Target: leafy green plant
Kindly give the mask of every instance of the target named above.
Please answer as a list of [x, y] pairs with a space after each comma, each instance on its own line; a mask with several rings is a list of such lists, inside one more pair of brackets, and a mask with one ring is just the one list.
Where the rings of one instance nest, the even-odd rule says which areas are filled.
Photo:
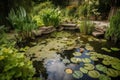
[[42, 19], [45, 26], [51, 26], [51, 25], [55, 26], [55, 27], [59, 25], [60, 21], [60, 11], [57, 9], [53, 9], [47, 8], [45, 9], [40, 12], [41, 16]]
[[3, 24], [1, 27], [0, 25], [0, 44], [4, 43], [8, 40], [6, 40], [5, 28]]
[[1, 63], [0, 68], [0, 80], [32, 80], [32, 78], [35, 72], [35, 68], [34, 70], [32, 63], [29, 59], [24, 56], [24, 53], [17, 52], [19, 51], [11, 46], [8, 47], [6, 44], [4, 44], [0, 46], [0, 65]]
[[110, 39], [116, 43], [119, 39], [120, 41], [120, 21], [119, 23], [120, 19], [120, 9], [110, 20], [110, 26], [107, 30], [105, 34], [105, 37], [108, 39]]
[[80, 32], [84, 34], [91, 34], [93, 30], [94, 26], [94, 24], [88, 21], [83, 21], [80, 23], [80, 27], [78, 28], [80, 28]]
[[17, 35], [16, 38], [18, 41], [19, 42], [29, 39], [33, 37], [32, 30], [36, 29], [37, 27], [36, 22], [32, 20], [32, 18], [26, 14], [26, 12], [24, 8], [23, 7], [19, 7], [19, 9], [17, 10], [11, 9], [10, 13], [8, 15], [8, 19], [11, 24], [12, 24], [13, 28], [17, 31]]

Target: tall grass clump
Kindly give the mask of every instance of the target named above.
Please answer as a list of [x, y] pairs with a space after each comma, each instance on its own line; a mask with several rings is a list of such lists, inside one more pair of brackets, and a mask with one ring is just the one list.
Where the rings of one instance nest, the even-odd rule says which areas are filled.
[[115, 43], [120, 40], [120, 10], [118, 10], [118, 11], [110, 20], [110, 26], [107, 30], [105, 34], [105, 37], [110, 40], [115, 42]]

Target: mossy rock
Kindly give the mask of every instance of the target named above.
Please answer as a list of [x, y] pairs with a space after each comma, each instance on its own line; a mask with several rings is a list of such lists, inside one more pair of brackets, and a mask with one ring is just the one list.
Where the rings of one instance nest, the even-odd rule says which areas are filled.
[[119, 73], [117, 73], [119, 72], [113, 69], [109, 68], [108, 69], [106, 72], [107, 75], [113, 77], [117, 77]]
[[88, 70], [93, 70], [95, 68], [93, 64], [84, 64], [84, 68]]
[[107, 67], [106, 67], [101, 64], [97, 64], [96, 67], [96, 69], [105, 73], [107, 71]]
[[99, 80], [111, 80], [111, 78], [110, 77], [103, 74], [101, 74], [99, 78]]
[[88, 74], [88, 70], [82, 67], [79, 68], [81, 72], [86, 74], [87, 72]]
[[73, 55], [76, 56], [80, 56], [83, 55], [79, 52], [74, 52]]
[[100, 77], [100, 73], [98, 71], [94, 70], [90, 71], [89, 70], [88, 74], [90, 77], [95, 78], [99, 78]]
[[83, 77], [83, 73], [80, 71], [73, 71], [75, 72], [71, 75], [75, 78], [78, 79]]

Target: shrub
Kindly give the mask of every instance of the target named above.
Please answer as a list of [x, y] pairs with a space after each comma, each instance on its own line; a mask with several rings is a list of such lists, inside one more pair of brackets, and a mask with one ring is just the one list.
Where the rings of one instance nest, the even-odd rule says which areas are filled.
[[116, 43], [119, 39], [120, 41], [120, 10], [118, 10], [118, 11], [110, 20], [110, 26], [107, 30], [105, 34], [105, 37], [108, 39], [110, 39]]
[[18, 52], [18, 50], [14, 48], [12, 47], [14, 46], [9, 46], [9, 48], [6, 44], [2, 44], [4, 45], [0, 46], [0, 65], [1, 63], [0, 68], [0, 80], [32, 80], [32, 78], [35, 72], [35, 70], [32, 65], [32, 63], [29, 59], [24, 56], [24, 53], [22, 53]]
[[61, 19], [60, 18], [60, 11], [58, 9], [54, 9], [46, 8], [47, 9], [43, 9], [40, 13], [42, 15], [40, 15], [45, 26], [49, 26], [53, 25], [55, 27], [59, 25]]

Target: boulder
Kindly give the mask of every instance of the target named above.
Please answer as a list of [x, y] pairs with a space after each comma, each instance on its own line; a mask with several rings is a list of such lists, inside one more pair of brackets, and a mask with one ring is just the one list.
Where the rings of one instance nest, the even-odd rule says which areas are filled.
[[77, 26], [77, 24], [69, 23], [65, 23], [67, 24], [61, 24], [61, 25], [64, 29], [69, 30], [79, 29]]
[[49, 26], [47, 27], [41, 27], [40, 29], [42, 32], [42, 34], [48, 34], [55, 31], [56, 30], [53, 26]]
[[96, 37], [104, 36], [104, 32], [101, 32], [95, 31], [91, 33], [93, 34], [92, 35]]

